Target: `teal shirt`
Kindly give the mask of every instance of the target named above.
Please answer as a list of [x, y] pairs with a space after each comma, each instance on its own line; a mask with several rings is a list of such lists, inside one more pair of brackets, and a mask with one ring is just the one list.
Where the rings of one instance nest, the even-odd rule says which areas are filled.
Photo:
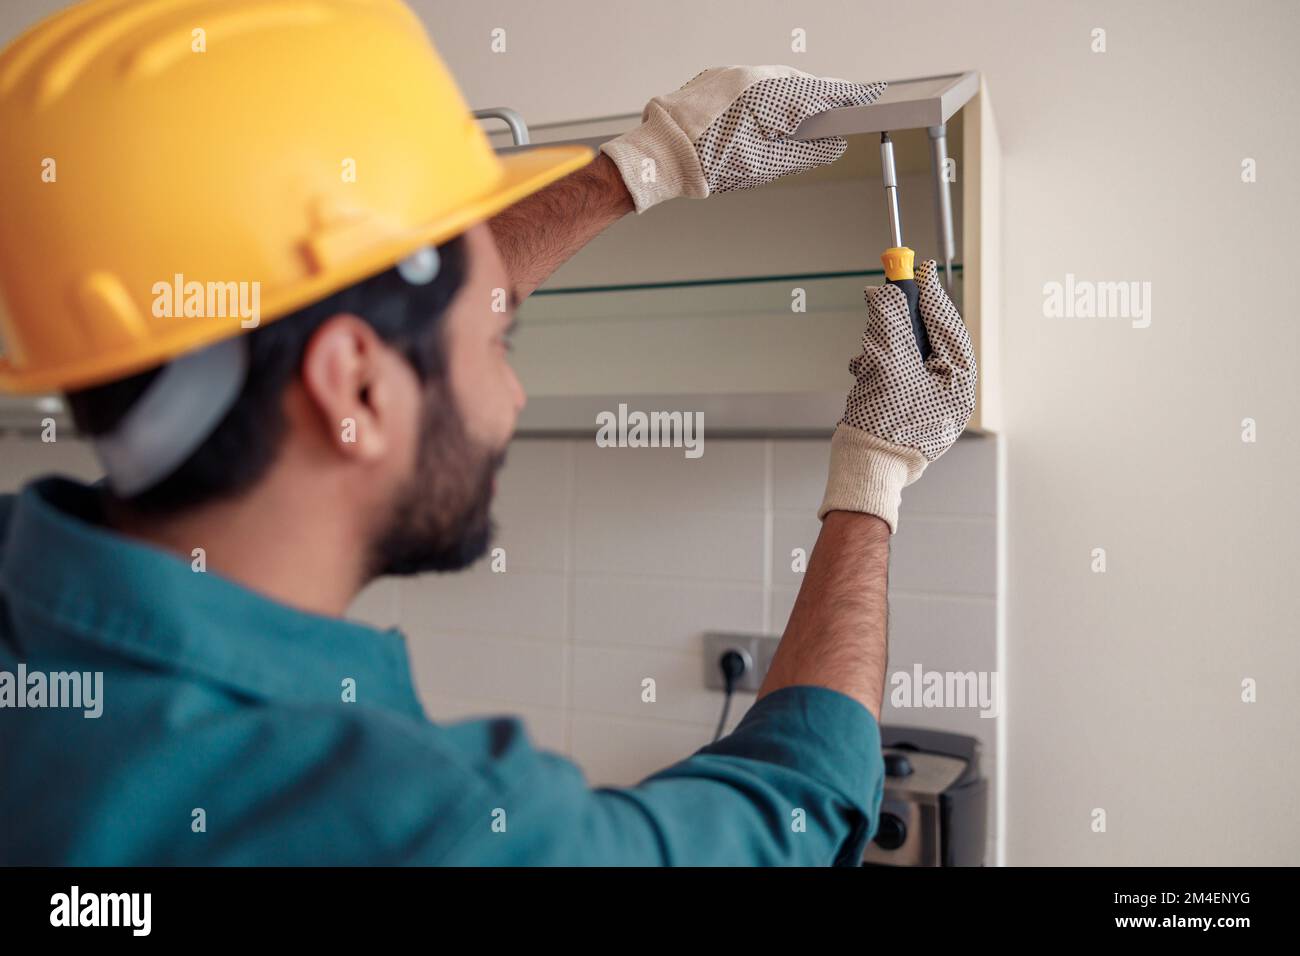
[[[96, 523], [95, 489], [63, 478], [46, 478], [0, 500], [0, 843], [0, 864], [106, 865], [175, 864], [688, 865], [856, 865], [877, 822], [884, 781], [878, 726], [867, 708], [841, 693], [808, 685], [778, 690], [755, 703], [732, 733], [630, 788], [592, 788], [574, 762], [533, 746], [521, 721], [505, 716], [440, 724], [430, 722], [415, 695], [402, 634], [293, 609], [163, 551], [117, 535]], [[34, 675], [102, 672], [99, 708], [15, 706], [39, 702]], [[344, 700], [348, 680], [355, 686], [355, 702]]]

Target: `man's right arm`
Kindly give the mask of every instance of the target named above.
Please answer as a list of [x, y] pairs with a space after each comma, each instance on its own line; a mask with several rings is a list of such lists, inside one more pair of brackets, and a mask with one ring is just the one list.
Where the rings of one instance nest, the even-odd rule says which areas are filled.
[[974, 407], [976, 373], [972, 342], [956, 309], [938, 281], [935, 262], [929, 259], [916, 271], [920, 309], [934, 353], [924, 362], [914, 340], [907, 301], [899, 289], [886, 285], [865, 290], [869, 306], [862, 353], [849, 364], [856, 380], [831, 443], [831, 460], [825, 496], [817, 514], [824, 522], [787, 628], [759, 693], [760, 698], [782, 687], [805, 684], [835, 689], [861, 702], [879, 721], [882, 706], [887, 652], [887, 600], [889, 537], [897, 527], [901, 492], [958, 438]]
[[880, 719], [887, 654], [887, 592], [890, 526], [876, 515], [835, 510], [826, 515], [795, 604], [779, 647], [758, 694], [759, 699], [781, 688], [798, 685], [822, 686], [843, 693], [865, 706], [876, 720]]

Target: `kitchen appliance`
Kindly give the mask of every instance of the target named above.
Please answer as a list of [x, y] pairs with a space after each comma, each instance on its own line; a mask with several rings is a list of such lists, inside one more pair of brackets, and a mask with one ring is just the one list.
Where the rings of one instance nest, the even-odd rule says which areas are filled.
[[886, 774], [878, 830], [864, 853], [862, 865], [911, 866], [983, 866], [987, 827], [988, 782], [980, 773], [981, 744], [978, 738], [928, 729], [899, 726], [881, 727], [882, 748]]

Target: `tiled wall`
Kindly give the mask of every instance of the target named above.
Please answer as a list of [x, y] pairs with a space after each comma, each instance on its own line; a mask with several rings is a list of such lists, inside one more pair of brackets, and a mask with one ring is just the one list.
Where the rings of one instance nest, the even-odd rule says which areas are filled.
[[[435, 721], [497, 712], [521, 714], [539, 744], [571, 755], [594, 784], [629, 785], [709, 742], [721, 710], [721, 693], [703, 687], [702, 634], [712, 630], [781, 634], [802, 579], [790, 569], [792, 548], [812, 550], [820, 525], [816, 515], [825, 483], [828, 448], [826, 440], [712, 440], [699, 459], [686, 459], [681, 449], [598, 448], [589, 440], [517, 439], [511, 447], [495, 510], [507, 571], [494, 574], [484, 561], [464, 573], [379, 582], [361, 596], [354, 613], [379, 624], [399, 624], [409, 639], [419, 691]], [[996, 440], [964, 438], [907, 490], [892, 556], [890, 670], [996, 671]], [[949, 729], [981, 738], [989, 781], [995, 778], [997, 719], [981, 718], [975, 709], [896, 709], [887, 700], [884, 722]], [[752, 694], [735, 698], [728, 724], [732, 727], [754, 699]], [[642, 702], [642, 680], [655, 679], [658, 700]]]

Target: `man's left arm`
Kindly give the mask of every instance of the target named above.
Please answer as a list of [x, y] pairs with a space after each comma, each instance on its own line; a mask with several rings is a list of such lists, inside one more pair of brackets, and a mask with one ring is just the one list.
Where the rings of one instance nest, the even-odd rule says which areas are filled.
[[633, 200], [618, 169], [606, 154], [599, 154], [592, 162], [509, 207], [488, 221], [517, 296], [521, 300], [533, 292], [560, 266], [608, 226], [635, 208]]

